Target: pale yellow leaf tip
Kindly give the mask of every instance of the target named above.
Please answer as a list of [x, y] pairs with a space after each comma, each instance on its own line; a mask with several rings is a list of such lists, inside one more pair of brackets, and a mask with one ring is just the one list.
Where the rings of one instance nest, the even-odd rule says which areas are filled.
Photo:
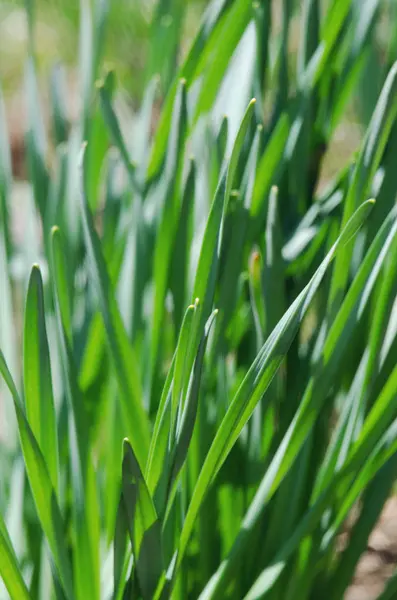
[[87, 147], [88, 143], [87, 141], [83, 141], [81, 145], [80, 152], [78, 158], [78, 165], [80, 169], [83, 167], [84, 163], [84, 159], [86, 147]]

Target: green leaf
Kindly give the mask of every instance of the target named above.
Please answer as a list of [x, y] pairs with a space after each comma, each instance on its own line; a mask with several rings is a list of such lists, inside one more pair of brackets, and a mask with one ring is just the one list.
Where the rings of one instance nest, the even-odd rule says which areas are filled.
[[191, 500], [182, 531], [177, 556], [176, 569], [180, 566], [186, 551], [188, 542], [198, 513], [207, 492], [257, 404], [265, 392], [284, 357], [293, 339], [309, 305], [322, 280], [327, 269], [338, 250], [346, 244], [357, 231], [367, 217], [373, 205], [373, 201], [368, 201], [358, 209], [314, 275], [309, 283], [290, 307], [268, 338], [255, 360], [241, 385], [229, 406], [225, 416], [217, 431], [215, 438], [207, 455]]
[[[367, 194], [386, 145], [391, 129], [397, 115], [397, 63], [395, 63], [388, 75], [364, 140], [345, 202], [341, 227], [343, 228], [355, 209]], [[330, 294], [328, 303], [331, 321], [340, 305], [349, 275], [349, 268], [352, 252], [352, 247], [345, 247], [336, 260], [333, 272]]]
[[212, 55], [208, 58], [201, 86], [200, 92], [195, 109], [194, 123], [196, 122], [200, 115], [209, 111], [213, 105], [221, 83], [227, 68], [230, 64], [231, 57], [252, 17], [252, 8], [251, 3], [244, 0], [236, 0], [233, 4], [222, 24], [222, 28], [218, 33], [216, 41], [212, 49]]
[[251, 203], [256, 173], [259, 149], [262, 133], [262, 128], [260, 124], [256, 130], [242, 178], [239, 194], [234, 203], [233, 212], [229, 215], [228, 230], [228, 245], [223, 248], [222, 253], [226, 257], [219, 283], [218, 304], [222, 308], [217, 319], [212, 346], [212, 360], [216, 360], [215, 355], [220, 351], [225, 353], [225, 334], [236, 307], [238, 287], [238, 281], [244, 261], [244, 249], [248, 235], [249, 221], [249, 208]]
[[258, 218], [263, 211], [266, 204], [268, 194], [273, 184], [276, 183], [275, 179], [285, 148], [289, 133], [289, 129], [290, 125], [288, 115], [282, 114], [280, 117], [258, 165], [257, 173], [250, 210], [251, 215], [253, 220]]
[[160, 76], [163, 88], [168, 89], [175, 73], [177, 66], [177, 59], [179, 47], [182, 37], [182, 29], [186, 5], [178, 0], [161, 0], [156, 4], [151, 25], [151, 42], [149, 54], [147, 62], [147, 71], [149, 75], [157, 74]]
[[259, 250], [255, 249], [251, 254], [249, 264], [249, 277], [250, 299], [254, 320], [257, 342], [258, 352], [264, 342], [264, 333], [266, 330], [266, 320], [265, 307], [262, 288], [262, 271], [263, 267], [262, 258]]
[[111, 101], [112, 96], [115, 85], [115, 77], [113, 71], [108, 71], [105, 76], [104, 80], [97, 83], [102, 113], [113, 143], [119, 151], [130, 180], [133, 189], [137, 189], [136, 174], [136, 167], [132, 162], [121, 132], [120, 126], [113, 108]]
[[93, 85], [96, 78], [101, 54], [104, 48], [104, 32], [106, 20], [107, 8], [108, 0], [100, 0], [95, 6], [95, 24], [93, 17], [90, 3], [86, 0], [80, 0], [80, 20], [79, 43], [79, 72], [82, 100], [83, 101], [81, 115], [83, 139], [87, 139], [89, 132], [89, 121], [90, 111], [93, 94]]
[[67, 264], [65, 258], [65, 247], [60, 230], [56, 226], [51, 229], [52, 253], [52, 273], [56, 290], [57, 290], [57, 296], [60, 308], [60, 313], [62, 320], [62, 324], [67, 338], [71, 343], [72, 337], [72, 318], [71, 295], [71, 286], [69, 286]]
[[113, 564], [114, 588], [113, 598], [117, 599], [121, 598], [126, 584], [126, 566], [128, 563], [126, 554], [128, 537], [128, 522], [126, 513], [124, 507], [124, 499], [121, 494], [117, 510], [115, 526], [113, 546], [114, 546]]
[[139, 172], [140, 181], [145, 179], [150, 154], [151, 134], [151, 127], [154, 109], [159, 87], [159, 79], [158, 75], [154, 75], [148, 84], [145, 90], [141, 108], [135, 130], [135, 136], [134, 145], [132, 151], [133, 158], [137, 165]]
[[327, 586], [327, 594], [331, 600], [337, 600], [348, 586], [354, 575], [357, 563], [367, 548], [368, 539], [376, 524], [385, 503], [390, 494], [394, 479], [396, 470], [396, 456], [383, 469], [379, 469], [378, 473], [368, 488], [364, 493], [361, 513], [356, 524], [353, 527], [350, 536], [349, 543], [339, 558], [337, 567], [333, 573], [332, 582], [328, 577]]
[[169, 287], [170, 269], [182, 204], [181, 199], [181, 181], [184, 158], [184, 153], [187, 119], [186, 94], [185, 82], [181, 81], [175, 100], [171, 129], [163, 175], [164, 179], [164, 198], [161, 210], [154, 255], [153, 278], [154, 288], [154, 299], [152, 329], [151, 354], [152, 381], [157, 367], [160, 354], [160, 346], [164, 315], [166, 294]]
[[68, 127], [67, 111], [65, 104], [65, 97], [66, 83], [62, 66], [58, 64], [54, 68], [51, 74], [50, 87], [52, 110], [53, 127], [54, 137], [57, 144], [65, 143], [67, 141]]
[[136, 564], [136, 569], [140, 590], [144, 600], [151, 600], [159, 579], [163, 570], [162, 542], [161, 525], [155, 508], [139, 464], [127, 439], [125, 439], [123, 449], [123, 460], [122, 491], [124, 502], [124, 508], [128, 522], [129, 533]]
[[29, 100], [28, 108], [29, 122], [29, 127], [26, 139], [27, 145], [27, 156], [30, 176], [32, 183], [35, 203], [42, 220], [44, 220], [49, 181], [49, 176], [46, 163], [47, 159], [47, 142], [45, 131], [44, 121], [40, 105], [35, 62], [31, 55], [27, 62], [25, 80], [26, 78], [26, 86], [27, 96]]
[[180, 330], [189, 293], [188, 294], [189, 277], [192, 270], [190, 264], [191, 248], [194, 237], [193, 224], [193, 218], [195, 198], [196, 172], [196, 163], [192, 158], [189, 163], [188, 172], [185, 183], [182, 196], [182, 203], [178, 228], [176, 233], [172, 264], [172, 268], [170, 285], [173, 298], [173, 308], [176, 330]]
[[148, 176], [151, 180], [158, 172], [163, 161], [167, 145], [168, 136], [170, 128], [175, 95], [177, 91], [179, 80], [184, 77], [189, 85], [192, 83], [199, 63], [203, 56], [203, 49], [207, 48], [209, 40], [212, 39], [230, 3], [230, 0], [221, 0], [217, 2], [209, 4], [203, 16], [202, 21], [191, 48], [175, 80], [168, 93], [160, 118], [156, 132], [152, 151], [149, 164]]
[[[243, 521], [239, 535], [229, 556], [223, 563], [211, 582], [211, 594], [215, 593], [233, 572], [233, 567], [237, 558], [242, 555], [248, 541], [268, 500], [274, 493], [295, 460], [312, 428], [334, 380], [338, 368], [343, 358], [343, 352], [355, 326], [362, 315], [387, 252], [397, 232], [396, 210], [388, 218], [368, 252], [347, 296], [323, 345], [322, 353], [317, 362], [313, 375], [309, 381], [304, 395], [283, 439], [278, 448]], [[336, 477], [335, 471], [330, 471], [328, 480], [317, 481], [312, 498], [313, 506], [316, 499], [319, 503], [308, 520], [311, 524], [315, 514], [321, 514], [319, 506], [327, 506], [323, 490], [330, 490], [327, 497], [330, 504], [329, 494], [334, 493], [337, 481], [342, 485], [345, 471]], [[274, 560], [274, 565], [284, 552], [290, 553], [292, 541], [288, 541], [280, 550]], [[379, 433], [380, 422], [373, 418], [372, 423]], [[361, 459], [364, 463], [370, 446], [367, 440], [367, 454], [361, 454]], [[384, 409], [387, 405], [388, 393], [381, 403]], [[354, 473], [354, 465], [351, 464], [349, 473]], [[293, 544], [298, 543], [295, 537]], [[307, 527], [302, 523], [301, 528]], [[359, 208], [364, 209], [365, 204]]]
[[5, 238], [7, 253], [8, 254], [10, 247], [9, 215], [8, 202], [12, 181], [11, 150], [8, 132], [3, 95], [1, 85], [0, 87], [0, 212], [2, 228], [2, 234]]
[[[55, 257], [59, 240], [59, 231], [54, 227], [52, 236], [53, 240], [53, 261], [52, 268], [54, 275], [54, 290], [61, 362], [64, 378], [65, 391], [69, 409], [69, 446], [73, 495], [72, 511], [75, 531], [75, 551], [73, 555], [75, 574], [75, 594], [78, 599], [86, 598], [88, 593], [92, 598], [98, 599], [100, 595], [99, 582], [99, 510], [92, 450], [90, 446], [90, 436], [88, 416], [78, 384], [77, 371], [72, 355], [71, 341], [68, 337], [64, 326], [65, 318], [62, 314], [62, 295], [65, 289], [64, 280], [65, 276], [64, 266], [59, 260], [56, 264]], [[58, 265], [59, 271], [55, 272]]]
[[193, 320], [198, 307], [198, 302], [196, 301], [195, 305], [190, 305], [186, 311], [182, 325], [175, 356], [175, 365], [173, 379], [171, 409], [170, 433], [173, 444], [176, 431], [178, 408], [184, 406], [184, 400], [190, 375], [186, 368], [187, 358], [189, 354], [189, 347], [191, 340], [191, 332]]
[[45, 320], [44, 293], [40, 270], [38, 266], [34, 265], [31, 272], [28, 288], [25, 313], [24, 338], [24, 387], [27, 418], [46, 462], [52, 484], [58, 496], [59, 490], [59, 464], [57, 426], [52, 384], [50, 359]]
[[298, 57], [298, 71], [299, 75], [303, 74], [310, 60], [318, 46], [319, 42], [320, 26], [320, 5], [318, 0], [304, 0], [303, 4], [302, 13], [301, 40]]
[[223, 230], [223, 223], [227, 209], [234, 178], [242, 146], [253, 114], [255, 99], [253, 99], [248, 106], [235, 140], [228, 166], [224, 167], [218, 185], [208, 218], [197, 268], [193, 293], [193, 300], [199, 297], [203, 305], [203, 319], [207, 319], [210, 311], [213, 297]]
[[30, 594], [22, 576], [20, 566], [19, 566], [1, 514], [0, 515], [0, 575], [9, 593], [9, 597], [13, 599], [30, 600]]
[[282, 253], [282, 231], [280, 221], [280, 213], [278, 189], [274, 187], [270, 190], [266, 227], [266, 247], [263, 284], [267, 325], [266, 333], [270, 332], [281, 318], [286, 306], [284, 263]]
[[52, 485], [48, 470], [43, 456], [23, 410], [19, 396], [3, 355], [0, 350], [0, 372], [6, 383], [12, 395], [18, 423], [19, 433], [26, 469], [36, 508], [42, 529], [47, 539], [59, 579], [67, 600], [73, 600], [73, 579], [64, 537], [64, 526], [55, 491]]
[[[9, 267], [9, 263], [11, 256], [11, 241], [12, 237], [10, 217], [10, 197], [12, 182], [11, 151], [7, 128], [4, 100], [0, 85], [0, 279], [1, 299], [0, 322], [0, 347], [4, 349], [5, 355], [10, 369], [15, 379], [19, 380], [19, 371], [17, 357], [17, 338], [14, 317], [11, 274]], [[4, 403], [4, 414], [7, 424], [4, 439], [4, 443], [11, 448], [17, 441], [15, 418], [8, 393], [2, 384], [0, 392]]]
[[[84, 182], [81, 176], [81, 187], [80, 194], [84, 231], [84, 236], [91, 268], [90, 274], [97, 296], [105, 328], [107, 341], [121, 392], [122, 408], [126, 422], [131, 424], [129, 429], [133, 446], [139, 463], [144, 465], [148, 454], [149, 444], [148, 420], [143, 408], [142, 400], [143, 398], [141, 384], [138, 369], [138, 362], [133, 349], [130, 343], [116, 302], [103, 256], [99, 239], [94, 227], [92, 217], [84, 191]], [[80, 162], [80, 168], [83, 172], [84, 150]]]
[[186, 400], [185, 405], [179, 404], [179, 415], [174, 454], [172, 463], [171, 485], [173, 483], [180, 471], [186, 459], [193, 432], [197, 414], [199, 395], [205, 351], [210, 331], [213, 323], [218, 311], [214, 310], [207, 323], [195, 360], [193, 370], [189, 384], [189, 389]]
[[302, 92], [308, 94], [309, 90], [313, 89], [325, 71], [328, 65], [333, 52], [340, 38], [340, 34], [348, 16], [351, 5], [351, 0], [333, 0], [330, 7], [327, 12], [321, 30], [321, 39], [305, 70], [300, 79], [300, 88]]
[[195, 304], [187, 308], [179, 336], [176, 350], [164, 385], [154, 426], [146, 472], [148, 487], [154, 495], [158, 512], [162, 516], [165, 510], [169, 488], [170, 470], [172, 466], [171, 456], [176, 444], [176, 430], [179, 408], [184, 406], [190, 374], [188, 367], [188, 360], [192, 351], [193, 333], [197, 328], [200, 320], [200, 308], [199, 303], [197, 299]]

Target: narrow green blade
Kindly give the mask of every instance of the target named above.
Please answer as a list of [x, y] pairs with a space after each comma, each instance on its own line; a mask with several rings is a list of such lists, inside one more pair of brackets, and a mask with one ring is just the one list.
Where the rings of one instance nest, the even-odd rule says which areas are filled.
[[47, 540], [62, 587], [67, 600], [73, 600], [74, 596], [73, 589], [73, 579], [64, 537], [64, 526], [55, 491], [52, 485], [46, 463], [24, 413], [18, 393], [1, 351], [0, 352], [0, 372], [6, 383], [12, 395], [17, 418], [20, 438], [27, 473], [40, 523]]
[[59, 467], [57, 427], [52, 384], [50, 359], [45, 320], [44, 293], [41, 275], [39, 267], [35, 265], [32, 269], [29, 282], [25, 312], [24, 339], [24, 387], [27, 419], [38, 442], [47, 466], [53, 486], [58, 495], [59, 485], [58, 479]]
[[[102, 252], [99, 238], [94, 226], [92, 217], [85, 194], [83, 176], [81, 176], [81, 187], [80, 194], [84, 231], [84, 236], [91, 268], [91, 276], [98, 298], [99, 306], [106, 332], [106, 336], [121, 392], [122, 405], [126, 421], [134, 425], [129, 430], [132, 436], [131, 440], [139, 463], [144, 466], [148, 454], [149, 444], [148, 420], [143, 408], [143, 397], [138, 367], [138, 361], [128, 338], [116, 301]], [[84, 152], [82, 153], [80, 168], [83, 174]]]
[[10, 541], [8, 535], [2, 516], [0, 515], [0, 575], [8, 591], [10, 599], [30, 600], [30, 594], [22, 576], [20, 567], [18, 563]]
[[203, 466], [191, 500], [182, 531], [177, 556], [176, 569], [180, 566], [186, 551], [188, 542], [198, 513], [209, 488], [252, 413], [256, 405], [262, 397], [278, 368], [293, 339], [307, 309], [324, 276], [326, 271], [339, 248], [344, 246], [358, 230], [367, 217], [372, 208], [373, 201], [368, 201], [358, 209], [338, 239], [307, 286], [291, 306], [265, 343], [232, 401], [222, 422], [218, 429], [214, 440], [208, 453]]
[[151, 600], [159, 579], [163, 570], [162, 541], [161, 525], [155, 508], [139, 464], [127, 439], [124, 439], [124, 448], [122, 486], [124, 502], [124, 509], [127, 515], [129, 531], [136, 564], [136, 570], [140, 589], [144, 600]]

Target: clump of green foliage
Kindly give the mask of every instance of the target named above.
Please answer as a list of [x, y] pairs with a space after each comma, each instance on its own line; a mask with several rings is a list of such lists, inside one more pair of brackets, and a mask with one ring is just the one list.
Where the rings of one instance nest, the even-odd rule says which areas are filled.
[[[147, 80], [141, 111], [126, 124], [117, 117], [117, 87], [113, 72], [103, 69], [108, 1], [96, 0], [93, 12], [88, 1], [81, 2], [80, 86], [81, 108], [77, 122], [69, 123], [65, 103], [67, 92], [58, 69], [50, 81], [51, 135], [46, 131], [37, 88], [33, 3], [27, 3], [30, 40], [26, 71], [27, 128], [26, 149], [30, 185], [25, 207], [29, 214], [24, 239], [18, 242], [11, 232], [13, 180], [3, 107], [0, 116], [0, 371], [4, 385], [1, 398], [8, 417], [1, 448], [0, 575], [11, 599], [210, 599], [339, 600], [348, 586], [367, 539], [392, 488], [397, 466], [397, 388], [396, 347], [397, 227], [395, 153], [397, 149], [397, 65], [392, 63], [395, 40], [392, 36], [376, 74], [382, 73], [382, 88], [355, 160], [349, 161], [325, 189], [318, 186], [323, 158], [358, 83], [374, 62], [373, 37], [385, 10], [393, 22], [393, 6], [377, 0], [303, 0], [298, 22], [300, 31], [296, 69], [292, 67], [287, 43], [297, 7], [292, 0], [283, 0], [280, 32], [273, 26], [271, 1], [213, 0], [208, 4], [189, 52], [179, 65], [182, 3], [160, 0], [154, 13]], [[359, 513], [345, 550], [337, 552], [338, 536], [353, 506]], [[22, 350], [17, 333], [20, 298], [25, 298]], [[392, 577], [381, 599], [396, 597], [397, 579]], [[28, 278], [20, 265], [33, 264]]]

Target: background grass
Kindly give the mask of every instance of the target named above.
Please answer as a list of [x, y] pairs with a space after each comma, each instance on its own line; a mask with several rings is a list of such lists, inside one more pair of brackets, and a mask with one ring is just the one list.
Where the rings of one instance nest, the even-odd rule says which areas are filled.
[[[71, 5], [26, 2], [24, 8], [5, 5], [2, 26], [13, 31], [1, 75], [4, 89], [0, 115], [0, 361], [2, 407], [0, 561], [4, 597], [21, 598], [302, 598], [342, 598], [394, 481], [396, 465], [396, 207], [397, 180], [394, 167], [397, 111], [396, 12], [394, 3], [378, 0], [283, 1], [279, 3], [214, 0], [205, 7], [176, 1], [119, 6], [100, 0]], [[339, 535], [353, 507], [359, 515], [343, 553], [337, 551]], [[26, 107], [17, 112], [18, 134], [8, 116], [18, 96]], [[19, 57], [13, 58], [18, 20], [25, 22]], [[382, 598], [394, 598], [396, 579], [392, 578]], [[22, 92], [19, 86], [21, 53], [24, 57]], [[22, 159], [17, 169], [16, 136]], [[65, 64], [50, 68], [54, 58]]]

